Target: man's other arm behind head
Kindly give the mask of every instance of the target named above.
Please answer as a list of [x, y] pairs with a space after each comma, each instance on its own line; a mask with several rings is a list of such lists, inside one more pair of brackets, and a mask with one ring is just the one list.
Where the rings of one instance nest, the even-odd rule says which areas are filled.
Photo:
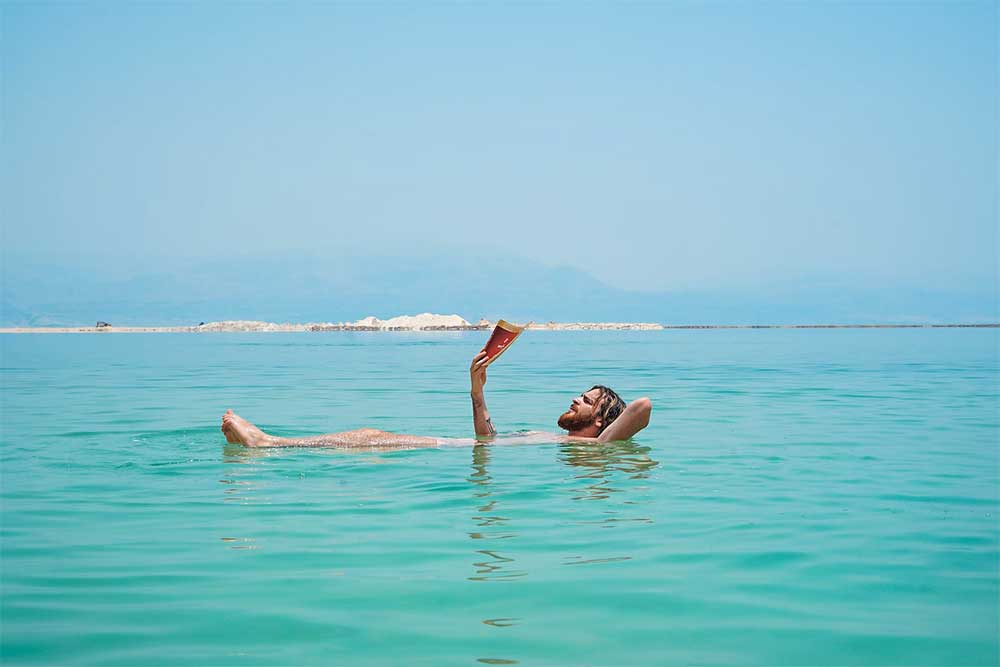
[[626, 440], [632, 437], [648, 425], [652, 407], [649, 397], [642, 397], [630, 403], [618, 418], [598, 436], [598, 442], [605, 442]]

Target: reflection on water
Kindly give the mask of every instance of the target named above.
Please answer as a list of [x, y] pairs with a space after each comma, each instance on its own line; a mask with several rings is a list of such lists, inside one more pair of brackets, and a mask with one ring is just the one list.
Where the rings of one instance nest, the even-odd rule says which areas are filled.
[[628, 474], [633, 479], [647, 478], [650, 470], [660, 464], [649, 456], [650, 447], [637, 445], [632, 440], [606, 443], [590, 443], [568, 442], [560, 445], [560, 458], [569, 465], [594, 469], [594, 474], [580, 476], [603, 476], [609, 471], [614, 470]]
[[248, 537], [241, 538], [235, 537], [220, 537], [221, 541], [229, 543], [230, 548], [235, 549], [248, 549], [250, 550], [258, 548], [253, 544], [242, 544], [245, 543], [253, 543], [256, 539]]
[[489, 484], [492, 479], [489, 475], [487, 467], [489, 462], [490, 456], [489, 446], [482, 444], [477, 444], [473, 449], [472, 473], [468, 479], [472, 483], [480, 485], [484, 487], [483, 492], [475, 494], [478, 497], [485, 497], [490, 495]]
[[[261, 485], [255, 478], [260, 473], [257, 465], [249, 467], [245, 464], [258, 464], [260, 459], [271, 455], [265, 450], [249, 448], [236, 444], [226, 444], [223, 450], [223, 463], [228, 464], [225, 468], [225, 476], [218, 480], [223, 486], [223, 502], [244, 505], [256, 504], [254, 494], [259, 492]], [[257, 538], [247, 536], [239, 537], [231, 535], [223, 535], [218, 538], [232, 550], [258, 550]]]
[[257, 476], [256, 470], [240, 467], [244, 465], [257, 463], [258, 459], [265, 458], [271, 455], [265, 450], [249, 448], [236, 444], [226, 444], [223, 450], [223, 462], [227, 464], [240, 464], [226, 467], [226, 476], [218, 481], [225, 486], [223, 501], [244, 504], [253, 502], [252, 491], [258, 487], [259, 483], [246, 479], [241, 479], [245, 475]]
[[631, 560], [632, 556], [624, 556], [600, 558], [584, 559], [579, 556], [572, 556], [566, 558], [564, 565], [596, 564]]
[[[561, 444], [559, 450], [560, 459], [570, 466], [584, 468], [581, 474], [576, 475], [576, 479], [593, 480], [584, 487], [581, 495], [579, 489], [573, 490], [580, 495], [573, 496], [577, 500], [606, 500], [613, 494], [627, 490], [629, 480], [640, 480], [648, 478], [650, 471], [660, 463], [649, 456], [650, 448], [637, 445], [631, 441], [606, 443], [578, 443], [570, 442]], [[613, 486], [615, 478], [622, 479], [623, 472], [625, 484]]]
[[280, 450], [261, 448], [253, 448], [238, 444], [227, 443], [223, 448], [223, 462], [228, 463], [248, 464], [254, 463], [256, 459], [266, 458], [272, 456]]
[[[589, 518], [580, 519], [575, 523], [597, 525], [603, 528], [625, 528], [639, 524], [653, 524], [653, 518], [646, 513], [650, 487], [644, 482], [659, 463], [649, 456], [650, 448], [638, 445], [630, 441], [609, 443], [566, 443], [559, 447], [559, 459], [579, 472], [573, 476], [584, 486], [572, 487], [573, 500], [601, 500], [600, 512], [588, 512]], [[584, 555], [574, 554], [564, 557], [563, 565], [599, 566], [633, 560], [631, 555], [611, 552], [602, 554], [594, 548]]]
[[[584, 486], [572, 485], [572, 500], [618, 500], [603, 509], [600, 517], [590, 517], [575, 522], [581, 524], [600, 524], [607, 529], [626, 524], [653, 523], [651, 516], [636, 515], [644, 504], [644, 496], [633, 492], [647, 490], [643, 482], [660, 463], [650, 456], [651, 448], [627, 441], [611, 443], [561, 443], [557, 451], [559, 459], [577, 472], [572, 478], [584, 481]], [[509, 517], [502, 514], [499, 497], [494, 496], [493, 478], [489, 470], [492, 445], [480, 444], [473, 447], [471, 473], [467, 479], [472, 484], [477, 510], [471, 517], [475, 530], [466, 533], [472, 540], [513, 540], [518, 537]], [[500, 552], [495, 544], [489, 549], [476, 549], [473, 562], [474, 574], [467, 578], [472, 581], [506, 581], [527, 576], [527, 570], [516, 568], [515, 558], [510, 551]], [[567, 556], [563, 565], [601, 564], [630, 560], [632, 556], [610, 554], [606, 557], [588, 558], [577, 555]]]
[[[249, 502], [251, 499], [247, 493], [257, 485], [250, 481], [231, 478], [224, 478], [219, 480], [220, 483], [228, 486], [223, 490], [224, 496], [223, 500], [226, 502]], [[232, 477], [237, 477], [235, 473]]]
[[[510, 520], [495, 513], [499, 503], [493, 496], [492, 479], [488, 471], [490, 456], [490, 446], [478, 443], [473, 449], [472, 474], [466, 479], [475, 485], [473, 497], [477, 499], [477, 513], [471, 517], [476, 528], [497, 529], [501, 530], [477, 530], [468, 533], [470, 538], [476, 540], [498, 540], [515, 538], [517, 534], [508, 530], [502, 530]], [[513, 579], [526, 576], [527, 571], [514, 569], [507, 564], [513, 563], [514, 559], [499, 553], [494, 549], [478, 549], [476, 559], [473, 563], [475, 570], [474, 576], [467, 577], [472, 581], [492, 581]]]
[[503, 556], [494, 551], [486, 550], [479, 550], [475, 553], [488, 557], [486, 560], [482, 560], [473, 564], [476, 568], [475, 575], [467, 578], [471, 581], [496, 581], [516, 579], [526, 576], [528, 571], [514, 569], [505, 564], [514, 562], [513, 558]]

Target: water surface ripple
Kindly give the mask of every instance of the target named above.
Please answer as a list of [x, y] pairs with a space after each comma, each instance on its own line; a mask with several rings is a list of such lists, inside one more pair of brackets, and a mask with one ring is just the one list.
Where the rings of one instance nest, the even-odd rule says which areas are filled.
[[491, 370], [486, 397], [499, 430], [549, 429], [572, 396], [600, 381], [628, 398], [649, 395], [655, 406], [651, 426], [631, 442], [602, 445], [473, 446], [399, 452], [259, 451], [226, 444], [218, 430], [219, 416], [229, 407], [280, 435], [304, 435], [366, 426], [453, 438], [471, 434], [467, 363], [482, 343], [479, 333], [2, 336], [0, 661], [21, 665], [521, 664], [540, 665], [788, 664], [793, 665], [998, 665], [1000, 373], [996, 330], [744, 330], [639, 332], [531, 332]]

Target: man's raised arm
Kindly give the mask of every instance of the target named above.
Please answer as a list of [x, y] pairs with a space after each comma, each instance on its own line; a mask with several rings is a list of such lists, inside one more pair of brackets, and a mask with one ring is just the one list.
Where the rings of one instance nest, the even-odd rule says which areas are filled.
[[642, 397], [629, 404], [619, 417], [612, 422], [598, 437], [598, 441], [603, 442], [626, 440], [633, 436], [648, 425], [652, 407], [650, 399], [646, 397]]
[[491, 438], [496, 434], [496, 430], [491, 422], [485, 401], [484, 392], [484, 386], [486, 382], [486, 367], [488, 360], [486, 352], [482, 349], [473, 359], [470, 367], [471, 395], [475, 433], [478, 438]]

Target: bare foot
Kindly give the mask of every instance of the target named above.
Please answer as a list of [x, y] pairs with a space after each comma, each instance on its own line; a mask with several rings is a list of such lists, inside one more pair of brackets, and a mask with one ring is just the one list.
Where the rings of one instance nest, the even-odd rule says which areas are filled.
[[229, 443], [236, 444], [240, 444], [238, 437], [229, 424], [232, 415], [234, 415], [233, 411], [229, 408], [223, 416], [221, 429]]
[[242, 444], [249, 447], [262, 447], [268, 444], [270, 437], [254, 425], [237, 415], [230, 409], [223, 415], [221, 429], [229, 443]]

